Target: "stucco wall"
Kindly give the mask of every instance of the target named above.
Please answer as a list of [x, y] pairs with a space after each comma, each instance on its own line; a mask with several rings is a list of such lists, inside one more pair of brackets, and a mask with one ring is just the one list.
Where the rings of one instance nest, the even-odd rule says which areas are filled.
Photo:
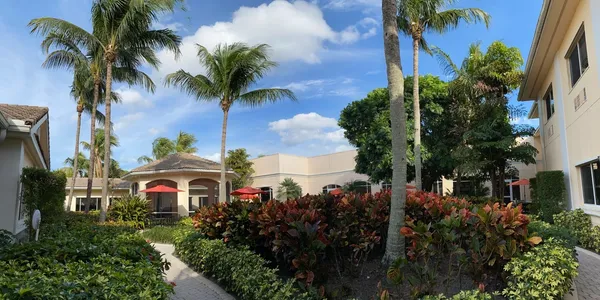
[[0, 211], [0, 229], [4, 229], [16, 233], [16, 223], [18, 206], [19, 184], [19, 179], [23, 165], [23, 145], [21, 139], [12, 139], [8, 138], [4, 142], [0, 143], [0, 179], [0, 203], [3, 207]]

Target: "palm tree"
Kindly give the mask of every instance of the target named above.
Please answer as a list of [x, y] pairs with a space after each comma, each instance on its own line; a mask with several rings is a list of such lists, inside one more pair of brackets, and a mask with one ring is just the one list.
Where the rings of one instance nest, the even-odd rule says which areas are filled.
[[[154, 93], [154, 84], [149, 76], [137, 69], [144, 63], [156, 68], [159, 63], [154, 51], [165, 47], [179, 54], [180, 38], [169, 29], [157, 30], [149, 30], [153, 22], [157, 20], [159, 13], [173, 11], [174, 5], [180, 0], [94, 0], [92, 7], [93, 34], [88, 32], [80, 27], [61, 19], [46, 17], [31, 20], [29, 24], [33, 32], [46, 36], [54, 35], [60, 37], [59, 41], [51, 41], [46, 45], [65, 45], [60, 42], [89, 50], [90, 69], [94, 82], [94, 93], [93, 112], [99, 103], [100, 93], [100, 87], [105, 77], [105, 98], [109, 100], [112, 94], [111, 85], [113, 80], [124, 81], [130, 84], [141, 84], [148, 90]], [[101, 223], [105, 220], [108, 188], [108, 179], [103, 177], [103, 197], [100, 218]], [[111, 124], [110, 112], [111, 102], [106, 101], [105, 139], [109, 144]], [[91, 195], [92, 178], [88, 179], [87, 199], [88, 203]], [[92, 113], [92, 122], [91, 134], [95, 133], [95, 115]], [[69, 60], [59, 60], [56, 65], [69, 64]], [[110, 160], [110, 153], [105, 151], [105, 160]], [[94, 139], [91, 139], [91, 148], [95, 148]], [[108, 177], [108, 166], [103, 174]], [[110, 148], [108, 144], [104, 148]], [[91, 169], [90, 174], [95, 173]], [[92, 163], [90, 168], [95, 167]], [[66, 49], [71, 50], [73, 46]]]
[[418, 190], [422, 190], [422, 186], [421, 133], [420, 107], [419, 98], [419, 50], [422, 49], [430, 54], [431, 51], [422, 35], [427, 32], [435, 32], [441, 34], [448, 32], [449, 30], [457, 28], [461, 21], [468, 23], [474, 23], [483, 22], [488, 26], [491, 17], [483, 10], [476, 8], [452, 9], [442, 10], [457, 0], [405, 0], [400, 2], [398, 13], [398, 29], [408, 36], [413, 38], [413, 73], [414, 77], [413, 86], [414, 130], [414, 142], [415, 176], [416, 186]]
[[[101, 154], [105, 152], [105, 148], [106, 143], [104, 142], [105, 136], [105, 130], [102, 128], [96, 128], [94, 136], [90, 143], [84, 141], [80, 142], [84, 149], [90, 152], [90, 158], [94, 156], [94, 160], [90, 159], [90, 164], [94, 164], [95, 166], [93, 169], [96, 174], [89, 174], [88, 178], [93, 177], [99, 178], [103, 178], [103, 166], [105, 165]], [[113, 146], [114, 147], [120, 146], [119, 145], [118, 137], [111, 135], [110, 139], [111, 151]], [[89, 210], [89, 201], [86, 200], [85, 210], [86, 214]]]
[[404, 78], [400, 58], [400, 52], [397, 21], [397, 16], [398, 8], [396, 0], [382, 0], [382, 12], [384, 35], [384, 46], [390, 102], [390, 112], [392, 139], [392, 154], [393, 158], [392, 189], [389, 228], [385, 254], [383, 258], [383, 264], [389, 264], [405, 256], [405, 242], [404, 238], [400, 233], [400, 228], [404, 225], [405, 211], [407, 170], [406, 157], [407, 144], [406, 137], [406, 113], [404, 105]]
[[175, 140], [171, 140], [165, 137], [160, 137], [155, 139], [153, 143], [152, 152], [154, 158], [144, 155], [138, 158], [138, 163], [147, 163], [151, 162], [155, 160], [161, 159], [171, 154], [178, 153], [193, 153], [197, 152], [197, 148], [192, 146], [197, 142], [196, 138], [193, 134], [180, 131], [176, 139]]
[[82, 152], [78, 152], [78, 156], [77, 163], [75, 161], [72, 157], [69, 157], [65, 159], [64, 164], [65, 165], [69, 167], [69, 168], [73, 173], [72, 175], [70, 174], [73, 179], [73, 180], [77, 177], [78, 177], [82, 178], [87, 177], [87, 170], [89, 165], [89, 161]]
[[226, 181], [225, 174], [226, 166], [225, 159], [227, 122], [229, 110], [234, 103], [239, 103], [246, 106], [254, 107], [288, 98], [296, 101], [295, 95], [289, 89], [270, 88], [250, 90], [268, 71], [278, 65], [269, 59], [267, 51], [270, 46], [263, 44], [251, 47], [240, 43], [218, 45], [212, 53], [203, 46], [198, 45], [198, 56], [202, 65], [206, 68], [206, 75], [192, 75], [182, 69], [165, 77], [165, 85], [179, 87], [179, 89], [200, 101], [217, 101], [223, 112], [223, 117], [221, 143], [221, 166], [219, 199], [226, 199]]
[[280, 200], [296, 199], [302, 196], [302, 187], [291, 178], [285, 178], [280, 184], [277, 191], [277, 198]]

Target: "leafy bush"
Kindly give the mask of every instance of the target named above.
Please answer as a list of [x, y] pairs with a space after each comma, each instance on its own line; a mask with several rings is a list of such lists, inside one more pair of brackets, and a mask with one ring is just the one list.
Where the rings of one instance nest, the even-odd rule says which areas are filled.
[[114, 200], [108, 211], [110, 220], [118, 222], [124, 222], [129, 225], [140, 229], [145, 227], [148, 222], [148, 217], [150, 213], [150, 202], [146, 199], [144, 199], [138, 195], [133, 196], [131, 195], [126, 195], [119, 199]]
[[182, 230], [186, 230], [190, 232], [194, 229], [190, 226], [156, 226], [151, 228], [146, 229], [142, 232], [142, 236], [146, 239], [158, 243], [162, 243], [173, 244], [174, 242], [176, 233]]
[[76, 298], [112, 299], [116, 298], [139, 299], [166, 299], [173, 288], [163, 280], [162, 274], [170, 266], [153, 247], [147, 243], [133, 228], [108, 225], [97, 225], [90, 222], [90, 218], [74, 213], [69, 213], [65, 219], [69, 221], [47, 224], [38, 242], [32, 242], [10, 246], [0, 251], [0, 268], [4, 271], [0, 275], [0, 294], [10, 299], [32, 299], [69, 298], [77, 294]]
[[561, 226], [570, 230], [577, 239], [580, 245], [585, 248], [596, 252], [600, 252], [600, 226], [592, 226], [591, 217], [585, 213], [582, 209], [577, 209], [573, 211], [564, 211], [554, 216], [555, 225]]
[[577, 244], [577, 239], [569, 229], [559, 226], [555, 222], [555, 225], [552, 225], [543, 221], [535, 220], [528, 224], [528, 229], [529, 233], [537, 235], [542, 237], [543, 241], [553, 238], [556, 242], [560, 242], [570, 249], [574, 249]]
[[535, 186], [536, 186], [534, 207], [538, 210], [538, 213], [543, 221], [550, 223], [553, 223], [553, 215], [557, 214], [564, 210], [566, 206], [566, 191], [564, 173], [561, 171], [543, 171], [536, 174]]
[[21, 182], [23, 186], [22, 193], [22, 198], [24, 205], [24, 212], [30, 236], [32, 235], [33, 231], [31, 224], [33, 213], [36, 209], [40, 211], [42, 218], [41, 226], [61, 219], [64, 213], [64, 208], [66, 180], [64, 173], [58, 172], [54, 173], [42, 168], [27, 167], [22, 170], [21, 178]]
[[529, 179], [530, 185], [529, 184], [530, 196], [532, 202], [530, 206], [530, 213], [534, 214], [538, 214], [539, 213], [539, 209], [538, 205], [539, 203], [537, 195], [537, 180], [535, 177]]
[[217, 280], [229, 291], [233, 292], [242, 300], [278, 299], [282, 300], [289, 299], [306, 299], [308, 295], [299, 295], [297, 290], [294, 286], [294, 280], [283, 281], [277, 277], [277, 270], [266, 267], [267, 262], [260, 256], [247, 249], [226, 246], [222, 240], [207, 240], [199, 233], [178, 236], [175, 241], [177, 255], [190, 266], [197, 270], [212, 276]]
[[578, 274], [577, 270], [578, 266], [577, 260], [573, 255], [572, 250], [557, 242], [553, 239], [549, 239], [548, 241], [526, 253], [523, 256], [512, 259], [503, 269], [509, 273], [507, 286], [503, 292], [503, 295], [512, 299], [561, 299], [570, 289], [573, 281]]
[[192, 218], [187, 216], [185, 217], [180, 218], [178, 222], [177, 221], [177, 225], [184, 226], [188, 226], [190, 227], [194, 225], [194, 222]]
[[483, 293], [478, 290], [470, 290], [468, 291], [462, 291], [455, 295], [449, 298], [443, 295], [433, 296], [426, 296], [421, 299], [423, 300], [478, 300], [491, 300], [493, 299], [492, 295], [491, 295], [487, 293]]
[[0, 249], [9, 246], [13, 244], [17, 241], [14, 235], [9, 231], [2, 229], [0, 229]]

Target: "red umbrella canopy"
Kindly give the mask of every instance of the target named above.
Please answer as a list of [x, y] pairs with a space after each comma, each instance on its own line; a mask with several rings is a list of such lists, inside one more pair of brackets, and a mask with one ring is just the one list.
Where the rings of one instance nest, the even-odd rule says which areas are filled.
[[263, 193], [263, 191], [259, 189], [253, 188], [249, 186], [248, 186], [241, 188], [232, 192], [230, 195], [234, 196], [247, 195], [254, 195]]
[[331, 191], [330, 192], [331, 195], [335, 196], [343, 194], [343, 191], [339, 188], [337, 188]]
[[154, 192], [159, 193], [179, 192], [183, 192], [184, 191], [174, 188], [163, 185], [158, 185], [151, 188], [139, 191], [139, 192], [150, 193]]
[[521, 179], [519, 180], [511, 183], [508, 185], [512, 186], [529, 185], [530, 183], [528, 179]]

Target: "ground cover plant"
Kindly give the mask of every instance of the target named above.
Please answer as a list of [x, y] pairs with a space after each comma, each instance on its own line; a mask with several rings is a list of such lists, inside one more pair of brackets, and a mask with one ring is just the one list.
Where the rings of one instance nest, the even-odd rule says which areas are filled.
[[168, 268], [168, 264], [154, 248], [149, 244], [132, 228], [108, 224], [104, 225], [95, 224], [93, 219], [98, 217], [75, 213], [68, 213], [64, 220], [57, 221], [44, 227], [39, 242], [29, 242], [6, 247], [0, 254], [0, 267], [3, 271], [0, 275], [0, 299], [71, 299], [75, 298], [86, 299], [167, 299], [172, 290], [171, 285], [163, 280], [163, 272]]

